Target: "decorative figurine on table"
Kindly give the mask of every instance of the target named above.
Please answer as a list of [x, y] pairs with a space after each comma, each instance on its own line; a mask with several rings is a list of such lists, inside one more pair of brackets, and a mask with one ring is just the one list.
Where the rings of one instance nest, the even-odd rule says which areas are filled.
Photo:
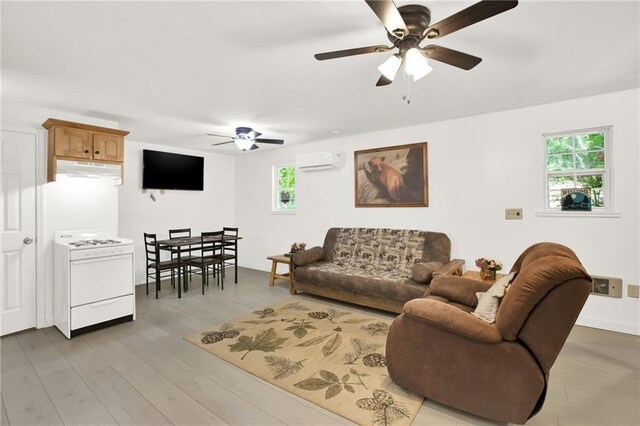
[[488, 279], [491, 280], [496, 280], [496, 271], [502, 270], [502, 264], [495, 260], [483, 258], [480, 258], [475, 261], [476, 266], [480, 268], [480, 278], [484, 280]]
[[291, 247], [290, 252], [285, 254], [285, 256], [289, 257], [294, 253], [298, 252], [299, 251], [304, 251], [306, 248], [306, 243], [302, 242], [298, 243], [296, 242], [291, 245]]

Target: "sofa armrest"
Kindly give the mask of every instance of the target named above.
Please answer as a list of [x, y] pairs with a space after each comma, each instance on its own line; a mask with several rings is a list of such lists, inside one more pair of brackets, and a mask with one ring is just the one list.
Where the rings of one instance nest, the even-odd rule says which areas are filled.
[[493, 285], [482, 281], [457, 276], [447, 275], [434, 276], [430, 286], [430, 295], [442, 297], [452, 302], [459, 303], [471, 307], [477, 306], [477, 301], [476, 292], [485, 292]]
[[303, 266], [321, 260], [325, 257], [325, 250], [321, 246], [317, 246], [310, 249], [296, 252], [292, 256], [292, 263], [296, 266]]
[[449, 304], [434, 300], [424, 299], [413, 299], [405, 304], [403, 308], [403, 314], [407, 316], [440, 328], [449, 332], [480, 342], [493, 344], [501, 342], [503, 339], [499, 331], [494, 325], [474, 316], [469, 313]]
[[435, 271], [433, 272], [433, 276], [444, 275], [450, 275], [463, 276], [463, 267], [466, 261], [462, 259], [454, 259], [447, 263], [443, 265]]

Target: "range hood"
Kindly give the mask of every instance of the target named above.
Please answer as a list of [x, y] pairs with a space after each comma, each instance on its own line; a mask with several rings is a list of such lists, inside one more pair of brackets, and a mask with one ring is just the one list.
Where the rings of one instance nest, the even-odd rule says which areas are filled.
[[114, 180], [116, 183], [120, 183], [122, 174], [122, 165], [120, 164], [99, 163], [95, 162], [62, 160], [57, 159], [56, 174], [65, 176], [76, 177], [97, 178]]

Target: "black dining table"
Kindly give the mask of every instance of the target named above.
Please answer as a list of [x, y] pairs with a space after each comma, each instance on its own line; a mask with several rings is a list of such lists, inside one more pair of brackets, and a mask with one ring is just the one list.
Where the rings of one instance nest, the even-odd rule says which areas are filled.
[[[189, 246], [200, 246], [203, 244], [217, 242], [231, 242], [241, 240], [242, 237], [237, 236], [223, 235], [225, 236], [216, 237], [212, 236], [203, 238], [201, 236], [183, 237], [155, 241], [158, 250], [163, 250], [178, 254], [177, 255], [178, 269], [179, 270], [182, 263], [181, 258], [182, 247]], [[182, 273], [178, 273], [178, 298], [181, 298], [182, 288], [181, 274]], [[237, 275], [237, 244], [236, 247], [236, 259], [235, 272]], [[156, 285], [158, 285], [159, 277], [156, 275]], [[184, 279], [186, 284], [186, 276], [182, 278]], [[193, 248], [193, 250], [198, 250], [198, 248]]]

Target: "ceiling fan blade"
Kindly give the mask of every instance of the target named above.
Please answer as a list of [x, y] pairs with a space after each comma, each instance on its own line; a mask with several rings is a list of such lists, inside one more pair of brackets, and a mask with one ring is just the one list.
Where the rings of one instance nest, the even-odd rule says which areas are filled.
[[264, 143], [277, 144], [281, 145], [284, 144], [284, 140], [278, 139], [269, 139], [261, 138], [257, 138], [253, 140], [255, 141], [253, 142]]
[[209, 136], [219, 137], [228, 138], [232, 138], [233, 136], [224, 135], [209, 133], [206, 134]]
[[423, 35], [428, 39], [435, 39], [449, 34], [514, 8], [518, 5], [518, 0], [483, 0], [432, 25], [425, 30]]
[[376, 46], [372, 46], [335, 51], [316, 54], [313, 56], [318, 60], [325, 60], [338, 58], [351, 56], [363, 54], [385, 52], [393, 48], [382, 45], [378, 45]]
[[255, 144], [254, 144], [248, 149], [250, 150], [254, 150], [259, 148], [259, 146]]
[[435, 45], [428, 45], [421, 50], [431, 59], [441, 62], [466, 70], [470, 70], [480, 63], [482, 59], [478, 57], [455, 50]]
[[382, 74], [376, 84], [376, 87], [387, 86], [385, 85], [390, 85], [393, 81], [389, 79], [383, 75]]
[[212, 144], [212, 146], [216, 146], [232, 143], [236, 142], [233, 140], [228, 141], [219, 143]]
[[403, 39], [409, 32], [408, 28], [396, 6], [392, 0], [365, 0], [366, 2], [383, 24], [386, 29], [390, 34], [399, 39]]

